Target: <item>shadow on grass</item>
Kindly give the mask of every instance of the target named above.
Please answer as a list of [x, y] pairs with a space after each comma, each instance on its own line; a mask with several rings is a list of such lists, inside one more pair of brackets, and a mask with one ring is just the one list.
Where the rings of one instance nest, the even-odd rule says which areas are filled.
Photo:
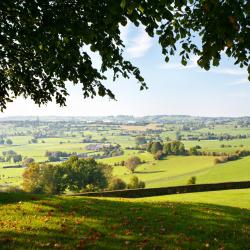
[[23, 202], [27, 201], [31, 202], [37, 200], [44, 199], [48, 199], [49, 197], [49, 196], [33, 194], [23, 193], [22, 192], [12, 193], [4, 192], [0, 192], [0, 208], [1, 210], [1, 205], [3, 205], [7, 204]]
[[250, 210], [206, 204], [188, 204], [165, 202], [156, 203], [142, 202], [136, 202], [126, 199], [100, 199], [81, 197], [49, 197], [37, 196], [23, 195], [23, 200], [16, 196], [16, 201], [24, 201], [20, 204], [14, 202], [15, 198], [3, 199], [0, 208], [0, 249], [98, 249], [243, 249], [250, 249]]

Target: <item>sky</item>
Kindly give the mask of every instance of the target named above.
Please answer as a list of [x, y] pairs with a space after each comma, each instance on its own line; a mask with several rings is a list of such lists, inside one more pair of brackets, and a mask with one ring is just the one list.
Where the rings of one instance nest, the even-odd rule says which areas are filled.
[[[136, 28], [131, 23], [126, 26], [121, 28], [121, 36], [126, 46], [124, 57], [129, 60], [136, 66], [138, 66], [148, 86], [148, 90], [140, 91], [138, 82], [133, 78], [127, 79], [120, 78], [113, 83], [111, 73], [107, 73], [108, 79], [104, 84], [112, 90], [116, 97], [117, 101], [111, 100], [107, 97], [103, 98], [99, 97], [92, 99], [83, 99], [81, 91], [81, 86], [74, 86], [67, 84], [70, 95], [67, 100], [67, 107], [59, 107], [56, 103], [51, 103], [45, 106], [39, 107], [30, 100], [26, 100], [21, 97], [16, 99], [13, 103], [8, 104], [7, 109], [2, 113], [0, 113], [0, 117], [13, 116], [49, 116], [53, 115], [62, 116], [79, 116], [132, 115], [136, 116], [153, 115], [183, 115], [206, 116], [250, 116], [250, 83], [247, 79], [247, 70], [234, 65], [232, 60], [223, 55], [221, 65], [213, 68], [209, 71], [205, 71], [197, 66], [197, 58], [192, 55], [189, 63], [186, 67], [182, 66], [178, 57], [172, 57], [169, 63], [165, 63], [157, 37], [151, 38], [147, 35], [142, 27]], [[99, 56], [92, 53], [93, 61], [97, 68], [100, 63]]]

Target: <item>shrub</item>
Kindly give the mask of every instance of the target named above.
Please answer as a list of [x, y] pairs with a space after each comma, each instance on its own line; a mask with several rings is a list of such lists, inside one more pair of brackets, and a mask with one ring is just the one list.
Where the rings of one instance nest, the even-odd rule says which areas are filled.
[[199, 152], [196, 147], [191, 147], [189, 150], [189, 154], [192, 155], [199, 155]]
[[122, 179], [118, 178], [112, 178], [108, 186], [108, 189], [111, 190], [121, 190], [126, 189], [127, 185], [126, 184]]
[[130, 189], [145, 188], [145, 182], [139, 180], [139, 178], [135, 176], [133, 176], [130, 180], [129, 185], [128, 183], [128, 188]]
[[189, 185], [197, 184], [196, 183], [196, 178], [197, 177], [194, 176], [190, 177], [190, 178], [187, 183]]

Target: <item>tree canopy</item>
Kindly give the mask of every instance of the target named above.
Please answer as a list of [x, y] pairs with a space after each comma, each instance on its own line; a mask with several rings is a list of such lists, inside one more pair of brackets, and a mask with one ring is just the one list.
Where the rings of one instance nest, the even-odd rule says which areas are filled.
[[[115, 99], [113, 92], [104, 86], [103, 82], [106, 78], [105, 72], [112, 69], [114, 81], [121, 75], [126, 78], [133, 76], [138, 80], [141, 89], [146, 89], [146, 84], [138, 68], [123, 57], [124, 47], [120, 30], [121, 25], [125, 26], [128, 21], [137, 26], [142, 25], [150, 37], [157, 36], [167, 63], [170, 56], [178, 53], [181, 57], [182, 64], [186, 65], [191, 54], [199, 56], [198, 65], [208, 71], [211, 65], [218, 66], [221, 58], [221, 52], [232, 58], [241, 67], [247, 67], [250, 75], [249, 59], [250, 55], [250, 2], [246, 0], [162, 0], [155, 1], [139, 0], [19, 0], [1, 0], [0, 5], [0, 23], [1, 27], [0, 38], [0, 109], [5, 109], [7, 103], [19, 96], [29, 97], [37, 104], [46, 104], [54, 99], [63, 107], [66, 103], [67, 92], [66, 83], [81, 84], [84, 97], [105, 96]], [[87, 48], [98, 53], [101, 59], [101, 69], [95, 68]]]

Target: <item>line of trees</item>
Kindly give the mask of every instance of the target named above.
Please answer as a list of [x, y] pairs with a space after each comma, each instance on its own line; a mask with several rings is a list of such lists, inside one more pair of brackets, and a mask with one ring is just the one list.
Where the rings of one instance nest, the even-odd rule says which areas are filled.
[[185, 148], [184, 144], [180, 141], [175, 141], [164, 143], [158, 141], [156, 142], [151, 142], [147, 144], [147, 146], [146, 150], [152, 154], [153, 154], [155, 159], [159, 160], [169, 155], [188, 155], [188, 151]]
[[2, 156], [0, 157], [0, 161], [3, 162], [9, 162], [13, 161], [14, 163], [21, 162], [22, 160], [22, 156], [21, 154], [17, 154], [16, 152], [12, 150], [7, 150], [9, 151], [4, 151], [2, 152]]
[[145, 188], [145, 182], [141, 181], [137, 176], [132, 176], [128, 184], [121, 179], [119, 178], [113, 178], [110, 183], [109, 186], [109, 190], [117, 190], [130, 189]]
[[250, 156], [250, 151], [246, 150], [239, 150], [234, 153], [235, 154], [230, 154], [219, 157], [214, 159], [214, 164], [218, 164], [225, 163], [229, 161], [234, 161], [242, 158], [243, 157]]

